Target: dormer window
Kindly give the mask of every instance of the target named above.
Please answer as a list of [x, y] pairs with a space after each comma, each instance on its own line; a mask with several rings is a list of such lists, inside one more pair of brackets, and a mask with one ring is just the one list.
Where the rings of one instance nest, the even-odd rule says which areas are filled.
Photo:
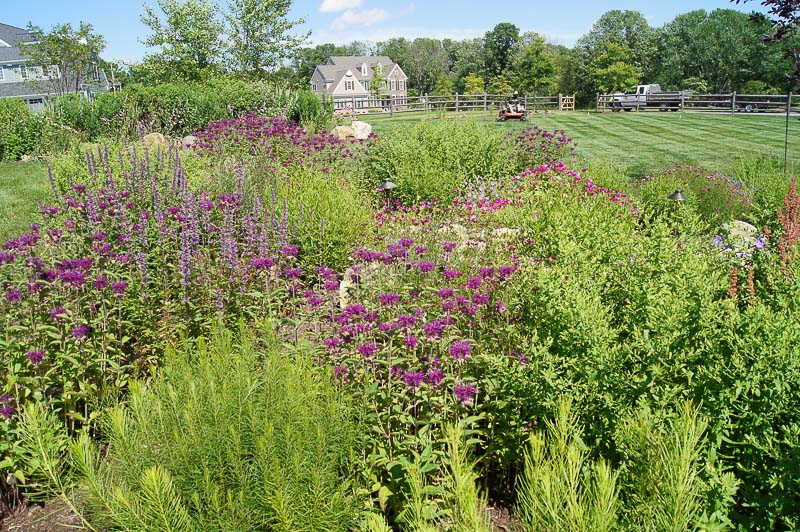
[[361, 72], [362, 76], [366, 76], [368, 72], [368, 68], [366, 63], [362, 63], [361, 70]]
[[383, 66], [379, 63], [377, 63], [375, 67], [376, 72], [378, 75], [382, 75], [383, 73]]

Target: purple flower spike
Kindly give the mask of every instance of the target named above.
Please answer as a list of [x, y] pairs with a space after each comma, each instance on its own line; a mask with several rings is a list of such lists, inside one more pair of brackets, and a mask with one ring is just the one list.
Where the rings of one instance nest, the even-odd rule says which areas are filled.
[[450, 349], [450, 355], [456, 360], [463, 360], [471, 357], [471, 343], [467, 340], [459, 340], [454, 342]]
[[425, 380], [425, 374], [421, 372], [417, 371], [409, 371], [404, 374], [403, 380], [409, 388], [415, 389], [419, 387]]
[[400, 299], [398, 294], [394, 293], [384, 293], [379, 296], [379, 300], [382, 305], [387, 306], [392, 306], [399, 303]]
[[427, 373], [425, 379], [430, 385], [435, 387], [439, 385], [445, 377], [445, 373], [441, 369], [437, 368], [431, 368]]
[[34, 365], [38, 366], [42, 361], [45, 355], [44, 350], [32, 350], [28, 352], [25, 355]]
[[115, 297], [124, 298], [128, 285], [126, 281], [116, 281], [111, 284], [111, 287]]
[[363, 344], [359, 346], [358, 350], [361, 355], [366, 358], [370, 358], [377, 352], [378, 348], [374, 343], [370, 343], [366, 344]]
[[85, 325], [80, 325], [72, 329], [71, 334], [72, 338], [77, 342], [84, 340], [87, 336], [89, 332], [89, 327]]
[[470, 404], [477, 392], [477, 388], [471, 384], [463, 384], [454, 386], [453, 392], [456, 397], [462, 405]]
[[408, 348], [412, 349], [416, 348], [419, 342], [418, 339], [414, 336], [408, 336], [403, 339], [404, 343]]

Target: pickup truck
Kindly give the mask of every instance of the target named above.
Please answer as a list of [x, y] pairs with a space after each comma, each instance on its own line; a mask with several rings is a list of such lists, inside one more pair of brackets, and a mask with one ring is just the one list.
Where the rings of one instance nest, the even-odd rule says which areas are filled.
[[682, 97], [688, 96], [691, 92], [683, 91], [662, 91], [659, 84], [650, 84], [646, 85], [638, 85], [635, 93], [617, 94], [613, 95], [609, 101], [609, 106], [613, 112], [627, 111], [649, 107], [658, 107], [660, 111], [676, 111], [680, 108]]

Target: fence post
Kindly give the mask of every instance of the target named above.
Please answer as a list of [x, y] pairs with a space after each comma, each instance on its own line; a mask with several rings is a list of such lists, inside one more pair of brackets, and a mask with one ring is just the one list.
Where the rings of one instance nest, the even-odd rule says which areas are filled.
[[536, 113], [536, 104], [537, 98], [536, 93], [534, 90], [533, 97], [533, 113]]
[[731, 101], [731, 114], [735, 114], [736, 104], [736, 95], [737, 95], [736, 91], [733, 91]]
[[685, 104], [685, 92], [681, 91], [680, 108], [680, 112], [683, 113]]
[[526, 111], [528, 110], [528, 95], [527, 92], [524, 96], [524, 102], [523, 104]]
[[562, 93], [558, 93], [558, 110], [561, 111], [562, 109]]
[[600, 94], [598, 91], [596, 94], [596, 112], [599, 113], [600, 111]]
[[395, 100], [395, 96], [394, 95], [390, 95], [390, 102], [389, 100], [390, 108], [390, 117], [393, 117]]
[[484, 110], [485, 112], [488, 111], [488, 96], [485, 92], [484, 94]]
[[787, 115], [791, 113], [792, 97], [792, 92], [790, 91], [787, 96]]
[[458, 112], [459, 110], [459, 93], [456, 92], [455, 97], [455, 112]]

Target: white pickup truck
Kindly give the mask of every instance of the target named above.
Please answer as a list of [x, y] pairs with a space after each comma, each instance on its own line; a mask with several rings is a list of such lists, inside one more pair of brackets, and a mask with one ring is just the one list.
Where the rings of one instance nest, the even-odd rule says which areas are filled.
[[680, 108], [682, 98], [691, 94], [686, 91], [662, 91], [659, 84], [649, 84], [647, 85], [638, 85], [635, 93], [616, 94], [612, 95], [608, 105], [614, 112], [627, 111], [649, 107], [658, 107], [660, 111], [676, 111]]

